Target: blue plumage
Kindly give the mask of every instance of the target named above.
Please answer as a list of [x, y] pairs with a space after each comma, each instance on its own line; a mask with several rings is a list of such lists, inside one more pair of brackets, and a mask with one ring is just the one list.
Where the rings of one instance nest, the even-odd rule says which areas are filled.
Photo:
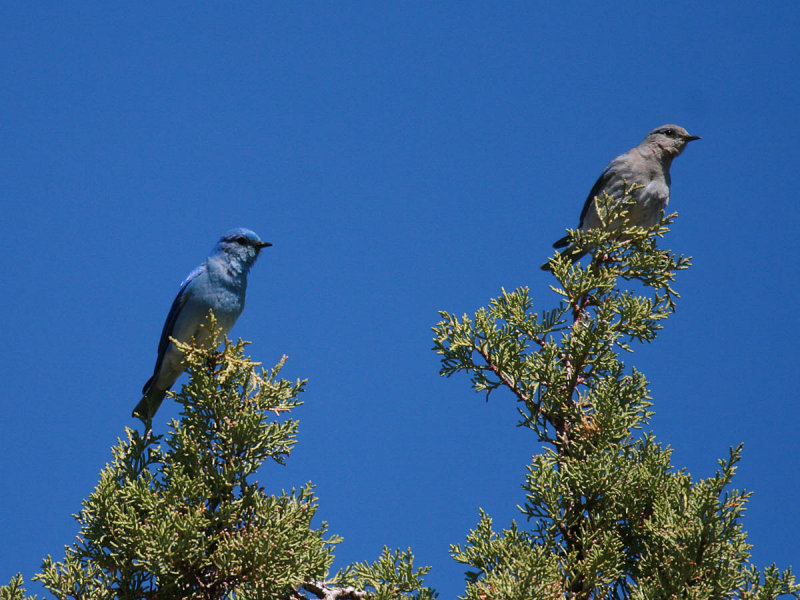
[[262, 248], [272, 245], [263, 241], [252, 230], [239, 228], [228, 232], [217, 243], [205, 262], [192, 271], [183, 282], [166, 319], [159, 342], [157, 359], [153, 374], [143, 387], [143, 396], [132, 413], [146, 422], [152, 419], [166, 394], [184, 370], [182, 352], [169, 340], [170, 336], [184, 343], [193, 340], [195, 344], [216, 347], [221, 340], [209, 340], [207, 331], [202, 328], [209, 310], [212, 310], [224, 335], [228, 334], [244, 308], [248, 273]]

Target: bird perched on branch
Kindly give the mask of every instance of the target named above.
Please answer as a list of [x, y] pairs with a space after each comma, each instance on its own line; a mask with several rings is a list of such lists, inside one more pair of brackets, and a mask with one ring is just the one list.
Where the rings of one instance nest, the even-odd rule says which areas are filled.
[[273, 245], [263, 241], [252, 231], [243, 227], [229, 231], [221, 238], [205, 261], [190, 273], [182, 283], [165, 322], [159, 343], [157, 359], [152, 377], [144, 385], [142, 398], [133, 411], [133, 415], [148, 423], [156, 413], [165, 395], [184, 370], [182, 352], [168, 339], [171, 337], [181, 342], [191, 342], [209, 347], [217, 347], [221, 339], [209, 340], [210, 333], [203, 326], [211, 309], [224, 336], [228, 334], [244, 308], [248, 272], [255, 262], [261, 249]]
[[[692, 135], [681, 126], [668, 124], [659, 127], [648, 133], [639, 145], [613, 159], [604, 170], [590, 192], [581, 211], [578, 229], [587, 230], [601, 226], [595, 201], [596, 196], [602, 198], [604, 193], [620, 201], [627, 187], [640, 186], [633, 190], [631, 198], [634, 203], [627, 215], [626, 226], [652, 227], [658, 222], [669, 201], [671, 180], [669, 171], [672, 161], [681, 154], [688, 143], [701, 137]], [[573, 262], [579, 260], [586, 252], [576, 250], [570, 243], [569, 236], [564, 236], [553, 244], [553, 248], [566, 248], [561, 253]], [[544, 270], [550, 270], [549, 262], [540, 266]]]

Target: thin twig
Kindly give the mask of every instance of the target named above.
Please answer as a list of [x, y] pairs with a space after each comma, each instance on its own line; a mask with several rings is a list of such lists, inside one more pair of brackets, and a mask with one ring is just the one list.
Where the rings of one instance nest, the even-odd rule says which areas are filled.
[[343, 587], [331, 587], [321, 582], [307, 582], [300, 587], [309, 592], [321, 600], [363, 600], [367, 597], [367, 593], [362, 590], [358, 590], [351, 586]]
[[474, 345], [473, 349], [479, 353], [491, 370], [523, 403], [527, 404], [531, 403], [531, 399], [520, 390], [516, 385], [491, 359], [491, 357], [488, 351], [484, 351], [483, 348]]

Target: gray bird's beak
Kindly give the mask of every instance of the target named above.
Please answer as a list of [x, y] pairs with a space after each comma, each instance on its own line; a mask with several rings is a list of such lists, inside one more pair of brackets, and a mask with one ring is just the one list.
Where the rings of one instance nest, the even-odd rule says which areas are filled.
[[263, 248], [272, 246], [274, 244], [267, 242], [259, 242], [255, 245], [258, 250], [259, 250]]
[[687, 142], [688, 142], [701, 139], [703, 139], [699, 136], [690, 135], [685, 138]]

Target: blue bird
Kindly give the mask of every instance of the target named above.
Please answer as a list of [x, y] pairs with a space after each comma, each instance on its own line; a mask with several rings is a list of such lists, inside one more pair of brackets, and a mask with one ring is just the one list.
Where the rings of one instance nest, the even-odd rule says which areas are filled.
[[185, 343], [194, 339], [194, 344], [216, 347], [221, 340], [210, 340], [207, 331], [202, 327], [211, 308], [223, 335], [228, 334], [244, 309], [248, 272], [255, 262], [261, 249], [273, 245], [261, 240], [258, 235], [249, 229], [238, 228], [230, 231], [221, 238], [205, 261], [190, 273], [183, 282], [166, 319], [159, 342], [157, 359], [152, 377], [146, 382], [142, 390], [143, 396], [133, 411], [133, 415], [148, 423], [156, 413], [166, 394], [184, 370], [183, 353], [170, 341], [170, 337]]

